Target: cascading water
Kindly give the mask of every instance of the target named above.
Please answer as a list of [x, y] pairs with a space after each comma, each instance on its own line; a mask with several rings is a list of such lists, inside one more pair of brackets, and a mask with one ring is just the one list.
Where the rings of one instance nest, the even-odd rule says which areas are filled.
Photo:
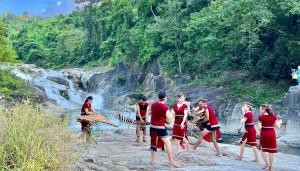
[[[10, 68], [12, 73], [18, 77], [27, 81], [31, 84], [44, 90], [47, 98], [55, 101], [62, 109], [63, 113], [69, 115], [69, 127], [76, 132], [80, 131], [81, 125], [77, 122], [75, 117], [81, 113], [81, 108], [87, 96], [93, 96], [94, 98], [92, 106], [98, 113], [106, 117], [119, 126], [119, 128], [129, 128], [124, 124], [120, 123], [117, 119], [114, 118], [116, 111], [106, 110], [108, 109], [103, 109], [104, 105], [103, 106], [104, 101], [101, 95], [94, 93], [87, 92], [76, 88], [73, 84], [73, 81], [69, 79], [70, 73], [69, 73], [34, 67], [36, 66], [27, 64], [23, 65], [16, 65], [12, 68], [7, 65], [0, 65], [0, 69], [6, 69]], [[98, 123], [95, 128], [108, 129], [117, 129], [109, 125]], [[127, 114], [130, 116], [135, 119], [135, 115], [131, 114]], [[58, 79], [60, 81], [54, 81]]]

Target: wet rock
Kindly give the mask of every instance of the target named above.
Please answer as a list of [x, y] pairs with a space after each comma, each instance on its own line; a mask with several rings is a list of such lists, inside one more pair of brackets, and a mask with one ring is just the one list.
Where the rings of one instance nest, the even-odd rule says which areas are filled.
[[87, 83], [87, 90], [90, 92], [94, 91], [97, 87], [98, 89], [98, 86], [101, 80], [103, 79], [102, 74], [96, 73], [92, 75], [89, 79]]
[[289, 90], [284, 101], [285, 106], [287, 106], [287, 109], [290, 111], [300, 111], [300, 86], [291, 86]]
[[171, 82], [171, 80], [163, 76], [159, 76], [155, 78], [154, 79], [154, 87], [155, 85], [154, 90], [157, 91], [162, 91], [168, 89]]
[[300, 132], [300, 86], [291, 86], [283, 102], [283, 107], [286, 107], [287, 113], [288, 114], [282, 115], [284, 120], [283, 126], [284, 124], [285, 126], [285, 135], [287, 135], [281, 138], [282, 140], [285, 139], [287, 144], [294, 147], [299, 147], [300, 138], [300, 134], [295, 134]]
[[143, 73], [139, 75], [137, 80], [138, 82], [138, 84], [142, 85], [146, 78], [146, 74], [144, 71]]
[[156, 76], [160, 75], [160, 66], [158, 62], [157, 62], [155, 63], [154, 63], [151, 69], [152, 72], [154, 76]]
[[94, 160], [90, 158], [91, 159], [85, 159], [84, 162], [89, 163], [93, 163], [94, 161]]
[[181, 85], [185, 84], [189, 82], [190, 78], [189, 76], [183, 76], [175, 80], [175, 84], [177, 85]]
[[59, 77], [57, 77], [47, 76], [47, 79], [62, 85], [64, 85], [68, 87], [70, 86], [68, 81]]
[[65, 98], [65, 99], [70, 100], [70, 98], [68, 94], [68, 90], [59, 90], [60, 95]]

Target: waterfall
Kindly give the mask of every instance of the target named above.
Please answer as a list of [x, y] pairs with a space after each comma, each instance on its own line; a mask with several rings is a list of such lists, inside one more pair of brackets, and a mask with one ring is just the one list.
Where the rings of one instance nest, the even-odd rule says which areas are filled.
[[67, 79], [70, 74], [58, 71], [55, 71], [47, 69], [39, 68], [33, 65], [24, 64], [26, 65], [16, 65], [12, 68], [7, 65], [1, 65], [0, 67], [4, 69], [7, 68], [11, 68], [12, 70], [11, 72], [18, 77], [27, 81], [33, 85], [39, 88], [44, 90], [47, 98], [53, 100], [61, 107], [67, 109], [80, 109], [85, 100], [87, 96], [94, 96], [94, 101], [92, 105], [94, 109], [103, 109], [103, 99], [100, 94], [91, 93], [76, 89], [73, 84], [73, 80]]

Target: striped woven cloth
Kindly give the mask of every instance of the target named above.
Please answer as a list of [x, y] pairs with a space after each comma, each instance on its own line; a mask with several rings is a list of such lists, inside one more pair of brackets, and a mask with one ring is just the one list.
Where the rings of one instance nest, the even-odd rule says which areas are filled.
[[91, 122], [96, 123], [98, 122], [107, 124], [111, 125], [115, 127], [119, 127], [116, 125], [108, 119], [101, 115], [79, 115], [81, 116], [76, 116], [77, 121], [80, 122], [83, 120]]

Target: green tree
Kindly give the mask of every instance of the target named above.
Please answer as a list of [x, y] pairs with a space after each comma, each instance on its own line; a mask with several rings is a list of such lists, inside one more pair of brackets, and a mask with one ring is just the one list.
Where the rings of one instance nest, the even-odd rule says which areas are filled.
[[5, 25], [2, 21], [1, 19], [0, 21], [0, 62], [15, 62], [17, 57], [16, 53], [10, 48], [8, 39], [7, 38], [7, 33]]

